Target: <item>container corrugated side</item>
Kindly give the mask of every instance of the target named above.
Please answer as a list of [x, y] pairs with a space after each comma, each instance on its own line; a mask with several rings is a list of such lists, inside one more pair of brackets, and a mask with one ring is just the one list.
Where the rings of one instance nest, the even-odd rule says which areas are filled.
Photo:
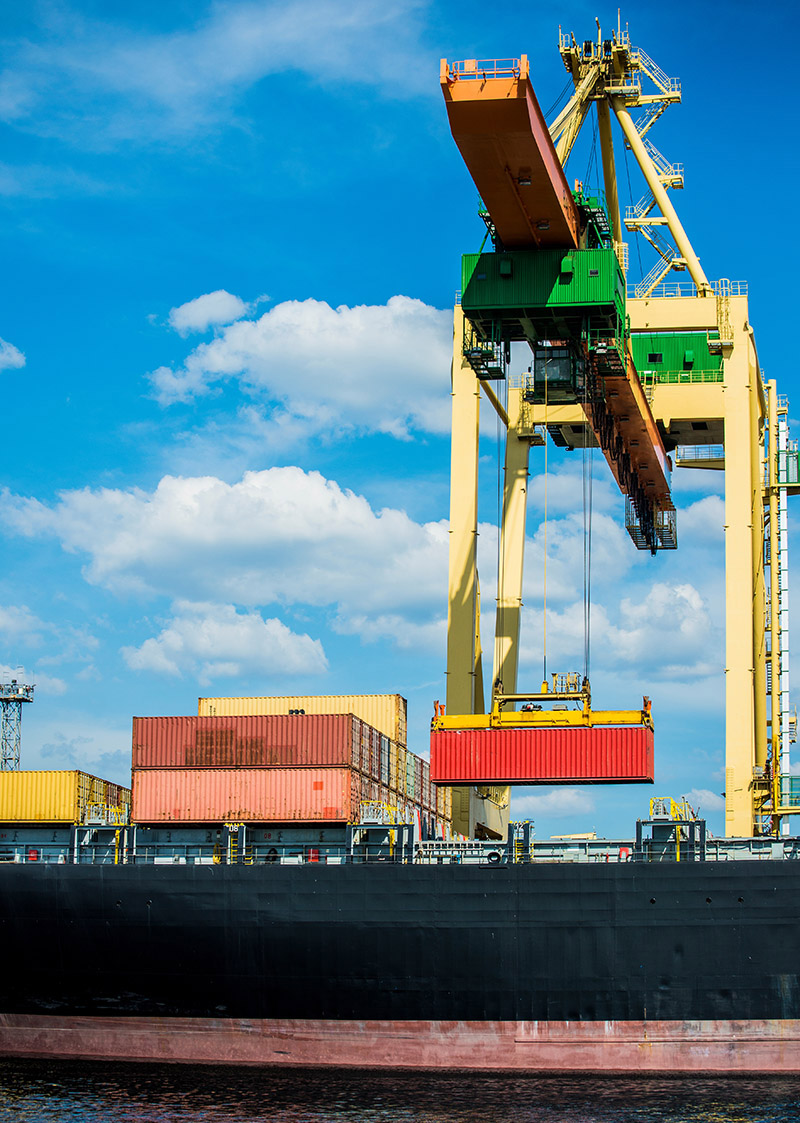
[[134, 769], [152, 767], [193, 767], [352, 766], [362, 771], [364, 724], [351, 714], [341, 715], [249, 715], [222, 717], [137, 717], [133, 718], [132, 759]]
[[405, 698], [396, 694], [370, 695], [277, 696], [215, 697], [198, 698], [198, 715], [203, 716], [226, 716], [276, 714], [288, 714], [289, 710], [304, 710], [307, 715], [340, 714], [351, 713], [393, 740], [405, 743], [407, 734], [407, 703]]
[[0, 822], [44, 822], [83, 823], [91, 804], [113, 807], [127, 806], [130, 802], [130, 790], [78, 770], [17, 770], [0, 773]]
[[133, 773], [133, 820], [138, 823], [309, 822], [347, 823], [357, 820], [362, 793], [362, 776], [351, 768], [276, 768], [246, 769], [142, 769]]
[[[465, 254], [462, 259], [462, 304], [465, 312], [494, 309], [616, 306], [624, 311], [625, 292], [624, 280], [615, 251], [611, 249], [598, 248], [589, 250], [573, 251], [556, 249], [511, 251], [503, 253]], [[572, 269], [565, 273], [563, 264], [568, 259]], [[500, 272], [501, 264], [512, 271], [510, 275]]]
[[652, 730], [639, 727], [596, 727], [563, 729], [497, 729], [462, 731], [447, 730], [431, 732], [431, 771], [434, 782], [447, 784], [520, 782], [525, 783], [607, 783], [652, 782], [654, 777], [654, 739]]

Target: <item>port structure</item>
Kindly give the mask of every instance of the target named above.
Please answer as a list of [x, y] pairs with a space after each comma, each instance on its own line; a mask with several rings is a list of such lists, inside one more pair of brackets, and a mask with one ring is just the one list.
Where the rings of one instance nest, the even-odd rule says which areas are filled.
[[15, 678], [8, 683], [0, 683], [0, 771], [20, 770], [21, 731], [22, 709], [24, 704], [33, 702], [34, 686], [19, 683]]
[[[649, 131], [667, 108], [681, 100], [680, 81], [667, 76], [619, 24], [615, 32], [580, 42], [559, 31], [559, 50], [575, 87], [572, 98], [548, 129], [531, 85], [528, 59], [441, 61], [440, 80], [453, 136], [478, 190], [492, 252], [463, 256], [461, 298], [454, 309], [449, 589], [446, 709], [436, 715], [432, 737], [443, 729], [476, 728], [516, 694], [529, 450], [549, 439], [563, 448], [600, 447], [625, 498], [626, 527], [636, 547], [653, 552], [677, 547], [676, 515], [670, 492], [670, 468], [715, 467], [725, 475], [726, 711], [726, 833], [730, 838], [786, 832], [790, 815], [800, 812], [800, 783], [789, 776], [788, 745], [795, 735], [788, 690], [787, 496], [799, 490], [797, 449], [788, 440], [786, 403], [762, 377], [748, 309], [747, 284], [708, 280], [669, 195], [683, 186], [683, 165], [669, 162], [653, 144]], [[477, 571], [478, 406], [484, 393], [506, 429], [505, 467], [492, 682], [501, 686], [486, 715], [480, 642], [480, 595]], [[454, 789], [454, 825], [465, 833], [503, 834], [508, 789]], [[606, 201], [568, 185], [563, 166], [593, 106], [596, 114]], [[619, 205], [612, 118], [643, 175], [647, 191], [623, 216]], [[627, 283], [628, 255], [622, 230], [643, 238], [656, 252], [656, 263], [636, 285]], [[511, 343], [527, 342], [533, 357], [527, 374], [508, 378]], [[509, 730], [532, 720], [525, 713], [504, 714]], [[505, 402], [492, 386], [505, 381]], [[673, 271], [689, 278], [672, 282]]]

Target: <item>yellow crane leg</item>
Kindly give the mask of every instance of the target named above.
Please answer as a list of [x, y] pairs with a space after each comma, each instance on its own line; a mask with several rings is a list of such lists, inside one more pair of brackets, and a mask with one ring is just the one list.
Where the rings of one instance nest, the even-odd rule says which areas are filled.
[[[764, 531], [763, 476], [764, 451], [763, 424], [766, 403], [752, 331], [749, 331], [750, 420], [752, 521], [751, 542], [754, 580], [753, 593], [752, 632], [754, 677], [754, 763], [764, 777], [768, 761], [766, 643], [766, 592], [764, 562], [765, 535]], [[759, 794], [762, 802], [765, 794], [763, 778], [760, 782], [760, 793], [754, 788], [754, 812]]]
[[[464, 314], [459, 304], [454, 311], [453, 357], [451, 381], [452, 405], [449, 549], [448, 624], [447, 638], [446, 707], [448, 712], [466, 714], [484, 712], [479, 637], [479, 596], [477, 572], [477, 516], [480, 385], [474, 372], [463, 356]], [[474, 797], [469, 786], [452, 789], [453, 828], [460, 833], [470, 836], [474, 825], [469, 810]]]
[[725, 488], [726, 690], [726, 745], [725, 749], [726, 833], [728, 837], [749, 837], [753, 831], [752, 779], [755, 756], [753, 646], [753, 620], [755, 577], [753, 561], [753, 489], [751, 407], [752, 388], [748, 338], [743, 325], [746, 321], [746, 300], [737, 301], [737, 310], [733, 352], [724, 364]]

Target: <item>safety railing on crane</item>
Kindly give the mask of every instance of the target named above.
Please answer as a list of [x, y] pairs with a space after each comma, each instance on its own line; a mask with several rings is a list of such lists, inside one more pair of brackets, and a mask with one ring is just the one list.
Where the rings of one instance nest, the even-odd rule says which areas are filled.
[[[690, 281], [664, 283], [653, 289], [649, 295], [651, 299], [696, 297], [698, 293], [696, 285]], [[748, 296], [748, 282], [719, 281], [716, 285], [711, 285], [715, 295], [720, 295], [719, 286], [725, 284], [727, 288], [726, 296]], [[629, 285], [627, 295], [629, 299], [635, 297], [635, 285]]]
[[633, 47], [630, 52], [631, 64], [639, 67], [639, 69], [648, 75], [654, 83], [664, 94], [670, 95], [681, 94], [681, 84], [680, 79], [669, 77], [640, 47]]
[[511, 59], [489, 60], [469, 59], [452, 63], [449, 68], [449, 77], [452, 81], [469, 80], [484, 80], [488, 78], [519, 78], [522, 72], [521, 59]]

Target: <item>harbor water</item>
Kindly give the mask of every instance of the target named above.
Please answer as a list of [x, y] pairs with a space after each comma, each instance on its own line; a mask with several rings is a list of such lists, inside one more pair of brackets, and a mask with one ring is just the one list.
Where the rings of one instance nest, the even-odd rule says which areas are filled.
[[82, 1062], [0, 1061], [0, 1123], [109, 1123], [319, 1123], [581, 1123], [787, 1123], [800, 1120], [800, 1078], [599, 1077], [526, 1077], [499, 1075], [428, 1074], [341, 1070], [270, 1070], [245, 1068], [150, 1065], [104, 1065]]

